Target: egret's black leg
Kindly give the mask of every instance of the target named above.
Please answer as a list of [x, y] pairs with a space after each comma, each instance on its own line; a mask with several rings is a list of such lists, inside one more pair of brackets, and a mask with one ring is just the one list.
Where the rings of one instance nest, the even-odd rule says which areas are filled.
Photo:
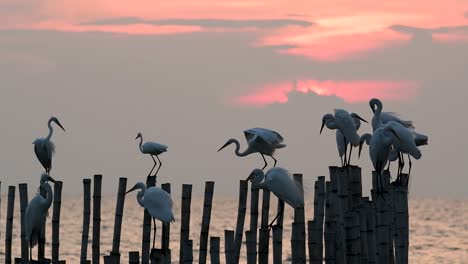
[[284, 202], [280, 202], [280, 207], [278, 213], [268, 226], [269, 230], [271, 230], [273, 226], [273, 222], [274, 224], [276, 220], [276, 225], [279, 225], [279, 223], [282, 219], [282, 217], [284, 210]]
[[151, 174], [157, 164], [156, 160], [154, 159], [153, 155], [150, 155], [154, 162], [154, 164], [148, 176], [151, 176]]
[[158, 172], [162, 165], [162, 164], [157, 154], [156, 157], [158, 159], [159, 165], [157, 170], [155, 174], [153, 175], [156, 176]]
[[346, 139], [343, 135], [345, 147], [344, 156], [344, 163], [346, 166], [347, 162], [347, 144]]
[[401, 158], [401, 167], [400, 174], [404, 173], [403, 172], [403, 169], [405, 165], [404, 157], [403, 153], [400, 152]]
[[410, 176], [412, 167], [412, 163], [410, 155], [408, 153], [409, 165], [409, 169], [408, 176]]
[[348, 165], [347, 163], [348, 167], [350, 164], [352, 152], [353, 147], [351, 143], [350, 145], [350, 148], [348, 160]]
[[270, 156], [274, 161], [274, 166], [272, 167], [275, 167], [277, 162], [277, 161], [271, 154]]
[[342, 167], [344, 167], [344, 163], [343, 156], [340, 156], [341, 163]]
[[29, 257], [31, 264], [32, 262], [32, 248], [33, 247], [29, 246], [29, 252], [30, 250]]
[[155, 244], [156, 232], [156, 224], [154, 216], [153, 218], [152, 216], [154, 228], [153, 229], [153, 249], [155, 248]]
[[267, 162], [263, 154], [261, 153], [260, 153], [264, 161], [264, 165], [262, 169], [261, 169], [263, 172], [263, 168], [264, 170], [267, 165]]

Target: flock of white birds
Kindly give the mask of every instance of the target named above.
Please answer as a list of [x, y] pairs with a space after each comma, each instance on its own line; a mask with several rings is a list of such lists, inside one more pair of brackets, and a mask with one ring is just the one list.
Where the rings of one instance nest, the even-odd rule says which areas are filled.
[[[361, 125], [361, 121], [368, 122], [355, 113], [350, 113], [342, 109], [335, 109], [334, 114], [327, 114], [322, 117], [321, 134], [325, 125], [328, 129], [336, 130], [336, 142], [342, 166], [350, 166], [352, 147], [359, 147], [359, 157], [364, 143], [368, 144], [370, 157], [375, 170], [380, 179], [386, 166], [392, 161], [398, 160], [398, 176], [402, 173], [404, 165], [404, 155], [407, 155], [409, 162], [409, 175], [411, 171], [411, 158], [420, 159], [421, 153], [418, 147], [428, 143], [428, 136], [415, 132], [413, 122], [400, 119], [396, 113], [390, 112], [382, 112], [383, 106], [380, 100], [375, 98], [370, 100], [369, 104], [374, 114], [372, 121], [373, 134], [364, 134], [360, 136], [357, 132]], [[275, 131], [263, 128], [253, 128], [244, 131], [248, 147], [240, 153], [240, 142], [235, 139], [229, 139], [218, 151], [223, 149], [231, 144], [235, 145], [235, 154], [241, 158], [253, 153], [258, 153], [262, 156], [264, 163], [262, 169], [254, 169], [247, 179], [251, 181], [254, 188], [267, 189], [277, 196], [280, 200], [295, 208], [304, 206], [304, 200], [302, 191], [287, 170], [276, 166], [277, 161], [273, 156], [276, 149], [286, 147], [283, 137]], [[51, 117], [48, 122], [49, 133], [47, 137], [37, 139], [33, 142], [35, 154], [45, 170], [40, 179], [40, 188], [45, 195], [37, 194], [29, 203], [26, 210], [25, 219], [26, 236], [32, 255], [32, 249], [39, 241], [44, 240], [42, 229], [45, 224], [47, 212], [52, 202], [53, 192], [48, 182], [56, 182], [49, 174], [52, 167], [52, 157], [56, 148], [51, 140], [53, 131], [52, 123], [57, 124], [61, 129], [65, 130], [56, 117]], [[155, 219], [167, 223], [175, 220], [172, 210], [172, 201], [170, 195], [159, 187], [153, 187], [147, 188], [144, 183], [138, 182], [127, 193], [138, 189], [137, 201], [153, 217], [154, 231], [156, 227]], [[156, 176], [162, 164], [158, 156], [167, 151], [167, 146], [153, 142], [143, 142], [142, 134], [138, 133], [136, 139], [140, 139], [139, 148], [142, 153], [152, 156], [154, 164], [148, 176]], [[267, 162], [264, 156], [268, 156], [275, 161], [273, 167], [265, 173]], [[273, 223], [282, 215], [282, 209], [270, 224], [270, 228], [274, 227]], [[159, 165], [155, 173], [151, 174], [159, 161]], [[349, 145], [349, 155], [347, 150]]]

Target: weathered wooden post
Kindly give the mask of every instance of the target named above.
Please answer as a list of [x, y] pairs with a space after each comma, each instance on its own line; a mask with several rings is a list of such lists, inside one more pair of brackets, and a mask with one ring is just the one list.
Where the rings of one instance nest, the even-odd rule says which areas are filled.
[[277, 224], [273, 228], [273, 263], [282, 263], [282, 248], [283, 230], [283, 226], [284, 206], [285, 206], [284, 202], [278, 199], [278, 208], [277, 210], [280, 214], [277, 219]]
[[206, 264], [209, 231], [210, 222], [211, 218], [212, 202], [214, 190], [214, 181], [209, 181], [205, 183], [205, 191], [203, 209], [202, 223], [201, 225], [199, 253], [199, 264]]
[[83, 218], [82, 237], [81, 250], [80, 263], [82, 264], [86, 264], [87, 260], [87, 254], [88, 240], [89, 232], [90, 216], [91, 196], [90, 191], [91, 179], [85, 178], [87, 179], [83, 179], [83, 188], [84, 192], [83, 201]]
[[100, 264], [100, 235], [101, 213], [101, 193], [102, 179], [102, 175], [96, 174], [94, 177], [93, 203], [93, 228], [92, 251], [92, 264]]
[[361, 259], [361, 263], [369, 263], [368, 250], [367, 228], [367, 214], [369, 197], [363, 197], [358, 209], [359, 214], [360, 228], [360, 235]]
[[243, 230], [244, 226], [245, 218], [247, 203], [248, 181], [242, 179], [239, 184], [239, 195], [238, 214], [236, 228], [234, 244], [234, 249], [233, 264], [238, 264], [239, 263], [241, 247], [242, 246]]
[[210, 256], [211, 264], [219, 264], [220, 262], [220, 237], [210, 237]]
[[225, 258], [226, 264], [232, 264], [233, 262], [234, 256], [234, 234], [235, 234], [233, 230], [225, 230], [224, 235], [225, 233]]
[[[294, 213], [294, 221], [292, 225], [291, 245], [292, 249], [292, 263], [303, 263], [305, 264], [306, 260], [305, 239], [305, 219], [304, 206], [299, 208], [295, 208]], [[293, 174], [294, 179], [299, 185], [302, 191], [301, 192], [303, 196], [303, 183], [302, 174]]]
[[26, 239], [25, 220], [25, 213], [28, 203], [28, 195], [27, 184], [25, 183], [20, 183], [19, 186], [20, 205], [21, 225], [21, 259], [24, 261], [29, 261], [29, 255], [28, 244]]
[[[388, 171], [384, 171], [384, 172], [380, 180], [376, 172], [373, 172], [373, 183], [375, 202], [377, 213], [377, 238], [378, 248], [377, 246], [378, 259], [377, 263], [381, 264], [385, 264], [390, 263], [391, 258], [389, 253], [390, 241], [389, 242], [390, 234], [390, 229], [388, 215], [389, 206], [387, 203], [391, 202], [388, 199], [390, 198], [389, 193], [390, 175]], [[379, 185], [376, 184], [382, 180], [382, 183]]]
[[333, 199], [336, 225], [335, 246], [335, 253], [336, 263], [339, 264], [346, 263], [346, 241], [344, 221], [344, 213], [348, 206], [348, 191], [346, 178], [347, 174], [345, 174], [345, 168], [333, 166], [329, 167], [332, 186]]
[[181, 211], [180, 242], [179, 263], [182, 264], [183, 262], [184, 251], [185, 247], [185, 243], [189, 240], [190, 228], [190, 211], [191, 203], [192, 185], [190, 184], [183, 184], [182, 187], [182, 196]]
[[121, 230], [123, 214], [124, 209], [125, 197], [127, 182], [127, 178], [121, 177], [119, 179], [119, 183], [117, 197], [114, 226], [112, 250], [110, 253], [110, 257], [113, 263], [117, 263], [116, 264], [120, 263], [120, 248]]
[[[170, 223], [163, 223], [162, 226], [162, 231], [161, 246], [163, 253], [165, 257], [165, 262], [166, 264], [170, 264], [171, 262], [170, 238]], [[171, 192], [171, 187], [170, 183], [165, 183], [161, 185], [161, 188], [170, 194]]]
[[131, 251], [133, 252], [129, 252], [129, 264], [138, 264], [140, 263], [140, 259], [139, 252], [137, 251]]
[[[151, 222], [152, 218], [150, 214], [149, 214], [147, 210], [144, 210], [143, 224], [142, 239], [141, 261], [142, 264], [149, 264], [150, 251], [151, 229]], [[155, 186], [156, 182], [156, 176], [148, 176], [147, 179], [146, 184], [147, 188], [149, 188]]]
[[314, 185], [314, 220], [308, 222], [308, 234], [309, 256], [309, 263], [314, 264], [323, 264], [323, 231], [325, 208], [325, 176], [319, 176]]
[[395, 193], [395, 227], [396, 231], [395, 244], [395, 260], [397, 264], [407, 264], [408, 262], [409, 233], [409, 223], [408, 200], [408, 182], [409, 178], [408, 174], [400, 174], [400, 182], [396, 182], [394, 191]]
[[56, 181], [54, 184], [54, 192], [53, 199], [54, 197], [53, 206], [52, 229], [52, 263], [54, 264], [58, 264], [59, 262], [59, 247], [60, 243], [59, 230], [60, 224], [61, 202], [62, 190], [63, 182], [61, 181]]
[[183, 262], [184, 264], [188, 264], [193, 263], [193, 241], [191, 240], [186, 240], [184, 244], [183, 257]]
[[258, 258], [258, 263], [261, 264], [266, 264], [268, 263], [269, 251], [269, 235], [268, 224], [269, 212], [270, 196], [270, 192], [267, 190], [263, 189], [262, 206], [261, 228], [259, 232]]
[[324, 235], [325, 249], [325, 260], [327, 264], [336, 264], [336, 249], [335, 245], [336, 237], [336, 224], [335, 215], [336, 217], [334, 199], [335, 199], [334, 195], [332, 191], [332, 182], [328, 181], [325, 184], [326, 193], [325, 194], [325, 208], [326, 206], [325, 215]]
[[14, 212], [15, 190], [15, 186], [9, 186], [8, 191], [7, 211], [6, 222], [5, 243], [5, 263], [7, 264], [11, 264], [12, 262], [12, 255], [11, 251], [12, 247], [12, 238], [13, 220]]
[[367, 238], [368, 260], [368, 264], [374, 264], [378, 263], [377, 254], [377, 236], [376, 217], [376, 213], [375, 202], [373, 201], [368, 201], [367, 203], [366, 212], [366, 216]]
[[256, 252], [256, 244], [257, 244], [255, 239], [256, 235], [255, 234], [256, 230], [249, 230], [245, 232], [246, 238], [246, 242], [247, 260], [247, 264], [252, 264], [256, 263], [256, 257], [257, 259]]
[[251, 242], [255, 243], [250, 245], [252, 246], [247, 246], [247, 255], [252, 257], [252, 256], [256, 257], [254, 259], [250, 259], [250, 263], [255, 264], [257, 263], [257, 243], [258, 221], [258, 215], [259, 193], [259, 188], [254, 188], [251, 184], [251, 188], [250, 215], [250, 231], [249, 237]]

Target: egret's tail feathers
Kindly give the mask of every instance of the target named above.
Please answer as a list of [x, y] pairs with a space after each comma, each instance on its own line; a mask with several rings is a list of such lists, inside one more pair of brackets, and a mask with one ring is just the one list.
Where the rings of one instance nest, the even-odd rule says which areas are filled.
[[283, 148], [287, 146], [286, 144], [279, 144], [274, 147], [276, 148]]

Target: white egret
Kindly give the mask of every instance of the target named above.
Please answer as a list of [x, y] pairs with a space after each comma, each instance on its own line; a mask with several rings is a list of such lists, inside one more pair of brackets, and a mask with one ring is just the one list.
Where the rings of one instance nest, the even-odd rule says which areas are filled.
[[170, 194], [158, 187], [151, 187], [147, 189], [145, 184], [141, 182], [138, 182], [129, 190], [125, 193], [127, 194], [135, 190], [140, 189], [140, 190], [137, 194], [137, 200], [140, 205], [152, 216], [153, 220], [154, 227], [153, 238], [153, 249], [155, 245], [156, 224], [155, 219], [157, 219], [164, 223], [174, 222], [175, 220], [172, 210], [172, 200]]
[[382, 103], [379, 99], [375, 98], [374, 98], [369, 101], [369, 104], [374, 114], [374, 116], [372, 120], [372, 124], [373, 130], [374, 132], [379, 126], [384, 125], [391, 121], [394, 121], [399, 123], [405, 127], [410, 128], [414, 128], [413, 123], [412, 121], [404, 120], [400, 119], [396, 113], [392, 112], [382, 112], [383, 108], [383, 104]]
[[30, 260], [32, 260], [32, 248], [40, 241], [44, 241], [46, 237], [42, 237], [43, 234], [42, 229], [44, 226], [46, 219], [48, 210], [52, 203], [53, 193], [51, 187], [47, 182], [50, 181], [55, 183], [55, 181], [52, 177], [45, 173], [40, 177], [40, 188], [46, 191], [47, 196], [45, 198], [38, 193], [29, 203], [26, 209], [24, 223], [25, 223], [26, 239], [28, 243], [30, 250]]
[[[340, 109], [335, 109], [334, 114], [327, 114], [322, 117], [322, 123], [320, 131], [321, 134], [325, 125], [330, 129], [334, 130], [335, 129], [340, 131], [343, 136], [344, 140], [344, 147], [345, 161], [346, 159], [347, 146], [349, 143], [351, 147], [350, 150], [350, 157], [353, 146], [358, 146], [360, 138], [357, 131], [353, 117], [346, 110]], [[355, 114], [353, 115], [359, 120], [367, 123], [368, 122], [359, 116], [359, 115]], [[336, 144], [339, 144], [338, 140]], [[348, 165], [347, 163], [343, 165]]]
[[248, 145], [247, 149], [242, 152], [239, 151], [240, 147], [239, 141], [235, 139], [229, 139], [218, 151], [218, 152], [230, 144], [234, 143], [236, 147], [235, 150], [235, 154], [240, 157], [243, 157], [253, 153], [260, 153], [264, 161], [264, 166], [262, 170], [268, 165], [264, 156], [265, 155], [270, 156], [274, 161], [274, 167], [276, 166], [277, 160], [273, 156], [276, 149], [286, 147], [286, 144], [282, 143], [284, 139], [280, 134], [272, 130], [267, 129], [263, 128], [251, 128], [253, 129], [244, 130], [244, 134], [247, 141]]
[[55, 146], [51, 140], [53, 132], [52, 122], [56, 123], [64, 132], [65, 130], [56, 117], [51, 117], [48, 121], [49, 135], [45, 138], [38, 138], [33, 142], [34, 146], [34, 150], [37, 157], [39, 161], [44, 168], [47, 174], [49, 174], [52, 167], [52, 157], [55, 151]]
[[[254, 169], [248, 177], [247, 180], [251, 180], [253, 188], [266, 189], [270, 191], [279, 198], [278, 199], [288, 204], [293, 208], [304, 207], [304, 200], [302, 191], [294, 180], [290, 174], [285, 168], [275, 167], [268, 170], [266, 174], [262, 170], [258, 169]], [[271, 228], [274, 222], [282, 213], [284, 208], [282, 207], [278, 214], [273, 220], [269, 226]]]
[[151, 176], [151, 174], [153, 170], [157, 164], [156, 159], [155, 161], [154, 157], [155, 155], [159, 162], [159, 164], [158, 168], [154, 175], [155, 176], [156, 176], [162, 164], [158, 156], [163, 153], [166, 152], [168, 147], [164, 145], [154, 142], [145, 142], [143, 145], [143, 140], [142, 135], [143, 134], [139, 133], [138, 134], [135, 139], [141, 138], [140, 139], [139, 148], [141, 152], [141, 153], [150, 155], [152, 158], [154, 162], [154, 164], [148, 176]]
[[[345, 146], [345, 139], [343, 135], [338, 128], [336, 131], [336, 139], [338, 152], [341, 160], [342, 166], [349, 165], [350, 163], [352, 147], [354, 147], [351, 145], [349, 156], [347, 159], [346, 154], [346, 150], [347, 146]], [[351, 113], [351, 117], [353, 118], [356, 131], [358, 131], [361, 125], [361, 120], [363, 120], [359, 115], [355, 113]], [[343, 161], [343, 157], [344, 155], [344, 159]]]

